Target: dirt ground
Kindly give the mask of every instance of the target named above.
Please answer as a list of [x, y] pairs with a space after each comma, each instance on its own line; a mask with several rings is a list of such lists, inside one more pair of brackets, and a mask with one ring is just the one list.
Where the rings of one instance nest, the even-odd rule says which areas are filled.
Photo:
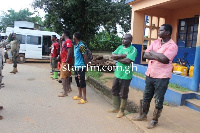
[[[68, 94], [70, 96], [64, 97], [58, 97], [58, 96], [62, 90], [62, 85], [57, 82], [56, 80], [52, 80], [50, 73], [50, 67], [49, 63], [32, 63], [18, 64], [18, 74], [13, 74], [9, 73], [12, 69], [12, 64], [5, 64], [3, 71], [4, 79], [3, 77], [3, 82], [6, 86], [0, 89], [0, 103], [4, 108], [0, 113], [4, 117], [0, 122], [0, 133], [80, 133], [119, 133], [123, 132], [130, 133], [139, 133], [140, 131], [125, 117], [120, 119], [116, 118], [116, 114], [108, 113], [107, 110], [110, 110], [112, 107], [106, 100], [93, 89], [87, 86], [87, 95], [88, 103], [83, 105], [79, 104], [77, 100], [72, 100], [72, 97], [78, 95], [78, 90], [74, 78], [73, 79], [71, 87], [72, 87], [72, 92]], [[124, 128], [117, 128], [122, 127]]]
[[100, 81], [105, 85], [110, 88], [112, 88], [113, 80], [115, 76], [114, 77], [114, 72], [110, 73], [103, 73], [101, 77], [100, 76]]

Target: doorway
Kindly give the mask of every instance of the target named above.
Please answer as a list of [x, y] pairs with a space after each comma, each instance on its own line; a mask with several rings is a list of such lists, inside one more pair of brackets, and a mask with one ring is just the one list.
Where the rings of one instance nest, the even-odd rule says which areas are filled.
[[50, 49], [52, 41], [51, 43], [51, 36], [43, 36], [43, 40], [42, 49], [42, 55], [45, 56], [49, 56], [51, 51]]

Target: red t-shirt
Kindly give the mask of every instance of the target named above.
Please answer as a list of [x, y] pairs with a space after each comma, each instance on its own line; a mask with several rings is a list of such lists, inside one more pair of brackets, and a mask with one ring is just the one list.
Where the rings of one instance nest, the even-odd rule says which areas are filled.
[[52, 44], [51, 49], [51, 57], [57, 57], [58, 56], [57, 51], [59, 49], [59, 45], [58, 42], [56, 42]]
[[[72, 48], [73, 47], [72, 42], [70, 39], [67, 39], [62, 45], [62, 49], [60, 57], [61, 59], [61, 63], [62, 63], [66, 62], [68, 52], [68, 48]], [[71, 63], [72, 59], [72, 55], [69, 60], [69, 63]]]

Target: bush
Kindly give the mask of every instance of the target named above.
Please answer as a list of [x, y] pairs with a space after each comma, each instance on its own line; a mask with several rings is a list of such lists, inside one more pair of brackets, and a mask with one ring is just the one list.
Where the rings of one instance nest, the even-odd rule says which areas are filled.
[[93, 40], [93, 41], [90, 42], [90, 49], [96, 51], [114, 51], [118, 46], [122, 44], [122, 38], [113, 33], [111, 33], [109, 34], [108, 32], [104, 31], [102, 32], [98, 32], [100, 33], [96, 34]]

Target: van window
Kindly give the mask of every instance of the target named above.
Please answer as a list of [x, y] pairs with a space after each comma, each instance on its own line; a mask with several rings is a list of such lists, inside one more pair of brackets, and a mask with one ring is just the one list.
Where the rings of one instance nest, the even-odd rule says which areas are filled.
[[20, 44], [25, 44], [26, 36], [24, 35], [18, 34], [17, 33], [16, 38], [20, 40]]
[[28, 35], [27, 38], [27, 44], [41, 45], [41, 37], [39, 36], [32, 36]]

